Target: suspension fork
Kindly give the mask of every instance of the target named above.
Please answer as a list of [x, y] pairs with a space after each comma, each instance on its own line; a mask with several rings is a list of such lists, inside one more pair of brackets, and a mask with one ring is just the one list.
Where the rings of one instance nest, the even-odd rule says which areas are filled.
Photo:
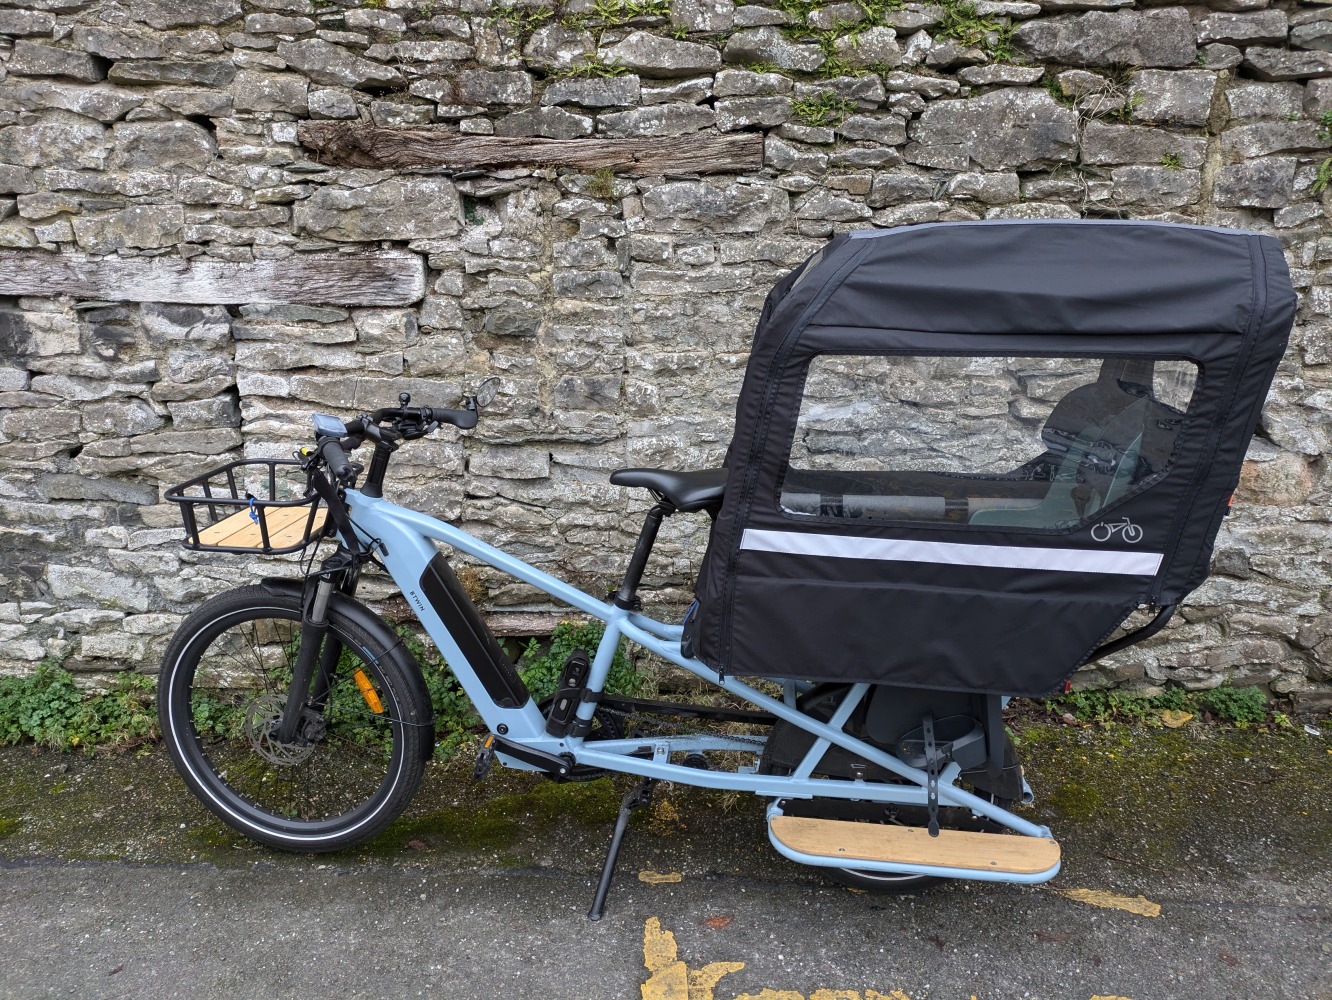
[[307, 707], [322, 712], [330, 694], [337, 664], [342, 653], [342, 644], [336, 635], [329, 637], [328, 609], [335, 591], [350, 596], [354, 595], [359, 578], [359, 569], [349, 552], [341, 549], [323, 563], [317, 576], [313, 598], [304, 607], [302, 613], [299, 651], [293, 669], [293, 676], [281, 717], [273, 734], [275, 740], [280, 743], [294, 742], [302, 715]]

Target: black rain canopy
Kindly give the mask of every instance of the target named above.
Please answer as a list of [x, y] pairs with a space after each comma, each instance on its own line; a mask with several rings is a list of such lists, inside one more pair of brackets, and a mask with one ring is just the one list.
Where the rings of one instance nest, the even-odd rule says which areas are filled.
[[1269, 236], [1223, 229], [1127, 221], [1003, 221], [856, 232], [833, 240], [773, 288], [762, 311], [737, 408], [727, 488], [700, 574], [697, 613], [686, 640], [702, 660], [721, 672], [1036, 696], [1058, 688], [1139, 606], [1173, 606], [1202, 581], [1263, 401], [1287, 342], [1296, 304], [1281, 246]]

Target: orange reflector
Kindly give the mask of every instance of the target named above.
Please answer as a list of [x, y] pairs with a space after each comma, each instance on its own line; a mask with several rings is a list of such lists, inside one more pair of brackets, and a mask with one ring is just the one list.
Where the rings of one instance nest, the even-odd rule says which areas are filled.
[[371, 682], [363, 670], [357, 669], [354, 674], [354, 679], [366, 703], [374, 714], [382, 714], [384, 710], [382, 703]]

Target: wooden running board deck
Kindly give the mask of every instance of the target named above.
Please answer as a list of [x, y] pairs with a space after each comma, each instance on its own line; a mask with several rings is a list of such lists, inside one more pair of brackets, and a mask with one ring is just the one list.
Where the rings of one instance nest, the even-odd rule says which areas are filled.
[[[263, 540], [259, 525], [250, 516], [249, 509], [243, 509], [199, 531], [196, 542], [201, 545], [263, 550]], [[290, 507], [265, 507], [262, 515], [268, 531], [270, 547], [274, 549], [284, 548], [301, 542], [306, 536], [306, 525], [310, 512], [309, 504]], [[321, 508], [315, 515], [310, 534], [317, 535], [322, 528], [327, 512]]]
[[1000, 833], [941, 830], [938, 837], [931, 837], [925, 828], [777, 815], [770, 820], [770, 833], [784, 846], [798, 853], [841, 860], [895, 863], [1003, 873], [1018, 875], [1033, 875], [1048, 872], [1060, 862], [1061, 852], [1058, 843], [1052, 839]]

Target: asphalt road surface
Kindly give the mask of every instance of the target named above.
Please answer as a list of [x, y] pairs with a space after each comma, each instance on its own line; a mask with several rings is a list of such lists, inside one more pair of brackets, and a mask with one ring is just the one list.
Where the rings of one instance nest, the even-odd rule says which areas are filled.
[[758, 801], [672, 787], [631, 827], [604, 921], [585, 918], [623, 784], [556, 785], [525, 775], [496, 773], [481, 786], [466, 780], [469, 761], [433, 766], [413, 811], [364, 850], [315, 857], [278, 854], [240, 840], [191, 800], [158, 749], [99, 759], [13, 747], [0, 752], [0, 998], [504, 997], [672, 1000], [922, 1000], [1332, 998], [1332, 742], [1300, 732], [1069, 730], [1046, 726], [1026, 734], [1029, 770], [1041, 801], [1030, 815], [1051, 825], [1065, 847], [1064, 871], [1044, 888], [955, 882], [909, 896], [877, 896], [844, 889], [778, 857], [767, 845]]

